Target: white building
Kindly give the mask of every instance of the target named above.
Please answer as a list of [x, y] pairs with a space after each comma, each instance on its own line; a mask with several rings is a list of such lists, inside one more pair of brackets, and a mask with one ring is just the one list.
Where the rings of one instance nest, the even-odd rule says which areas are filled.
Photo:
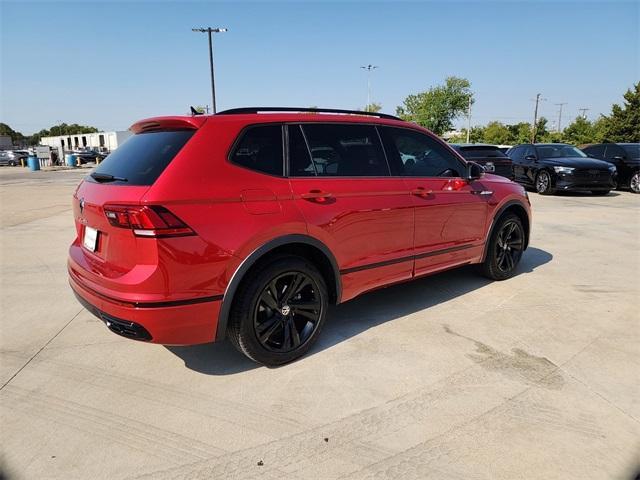
[[90, 133], [82, 133], [70, 135], [43, 137], [40, 140], [40, 144], [67, 151], [85, 147], [95, 148], [104, 147], [110, 151], [114, 150], [126, 140], [133, 132], [128, 131], [117, 131]]

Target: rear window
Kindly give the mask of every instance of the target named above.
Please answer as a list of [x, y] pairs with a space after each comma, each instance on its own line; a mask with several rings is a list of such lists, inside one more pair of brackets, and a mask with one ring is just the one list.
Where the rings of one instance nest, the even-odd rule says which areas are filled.
[[464, 158], [468, 159], [479, 158], [505, 158], [507, 157], [501, 150], [496, 147], [461, 147], [460, 152]]
[[177, 131], [166, 131], [143, 133], [133, 135], [114, 151], [95, 169], [94, 173], [108, 175], [125, 179], [128, 181], [116, 183], [131, 185], [152, 185], [190, 138], [196, 130], [179, 130]]
[[272, 175], [283, 176], [283, 159], [282, 126], [278, 124], [274, 125], [256, 126], [247, 129], [244, 133], [231, 155], [231, 161], [236, 164], [255, 171]]

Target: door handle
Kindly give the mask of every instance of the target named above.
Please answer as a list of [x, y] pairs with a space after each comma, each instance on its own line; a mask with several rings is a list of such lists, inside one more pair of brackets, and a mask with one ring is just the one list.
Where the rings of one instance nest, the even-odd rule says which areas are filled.
[[325, 192], [321, 190], [314, 190], [309, 191], [308, 193], [301, 194], [301, 198], [307, 200], [314, 201], [320, 203], [325, 202], [329, 199], [332, 198], [332, 194], [328, 192]]
[[428, 190], [423, 187], [418, 187], [410, 192], [414, 195], [422, 198], [426, 198], [434, 192], [432, 190]]

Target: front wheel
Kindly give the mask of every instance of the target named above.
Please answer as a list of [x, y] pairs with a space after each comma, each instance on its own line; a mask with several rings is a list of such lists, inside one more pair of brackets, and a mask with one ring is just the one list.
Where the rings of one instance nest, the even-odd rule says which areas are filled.
[[487, 248], [487, 253], [484, 262], [480, 265], [481, 271], [486, 277], [495, 280], [504, 280], [513, 276], [523, 253], [525, 244], [525, 233], [520, 218], [513, 214], [509, 214], [500, 218], [494, 229]]
[[554, 193], [554, 189], [552, 187], [552, 180], [550, 175], [547, 171], [540, 171], [536, 177], [535, 183], [535, 187], [538, 194], [545, 195], [549, 195]]
[[630, 192], [638, 194], [640, 193], [640, 171], [637, 171], [632, 174], [629, 183]]
[[304, 258], [286, 255], [274, 259], [249, 276], [239, 289], [231, 311], [229, 327], [229, 335], [232, 342], [240, 352], [256, 362], [269, 366], [281, 365], [299, 358], [308, 351], [319, 335], [325, 320], [328, 306], [328, 297], [326, 284], [318, 269]]

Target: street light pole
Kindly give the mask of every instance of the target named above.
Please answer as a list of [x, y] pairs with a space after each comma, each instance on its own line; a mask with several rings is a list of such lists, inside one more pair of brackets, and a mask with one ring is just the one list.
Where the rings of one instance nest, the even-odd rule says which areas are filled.
[[563, 103], [558, 103], [554, 105], [559, 106], [559, 110], [558, 125], [557, 129], [558, 133], [561, 133], [561, 126], [562, 114], [563, 106], [568, 104], [566, 103], [568, 102], [561, 102]]
[[466, 143], [470, 143], [470, 138], [471, 118], [471, 99], [472, 101], [471, 95], [469, 95], [468, 102], [467, 123], [467, 130]]
[[227, 31], [227, 28], [214, 28], [208, 27], [206, 28], [193, 28], [192, 30], [193, 32], [208, 33], [209, 56], [210, 66], [211, 83], [212, 105], [212, 113], [215, 114], [216, 112], [215, 79], [214, 72], [213, 49], [212, 33], [222, 33]]
[[359, 68], [367, 70], [367, 104], [366, 109], [369, 110], [371, 106], [371, 71], [380, 67], [374, 65], [368, 64], [370, 65], [362, 66]]

